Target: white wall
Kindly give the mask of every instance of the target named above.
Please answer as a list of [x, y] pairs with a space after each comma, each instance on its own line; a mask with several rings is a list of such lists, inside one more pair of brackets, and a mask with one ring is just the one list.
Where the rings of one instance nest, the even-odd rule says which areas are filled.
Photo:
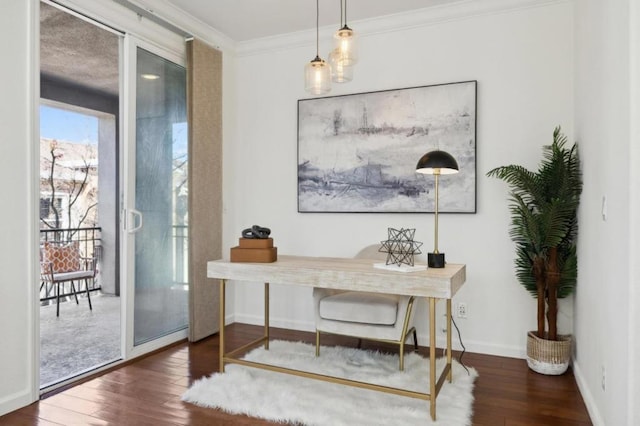
[[31, 260], [34, 244], [29, 244], [33, 236], [35, 209], [32, 202], [35, 188], [31, 178], [32, 151], [36, 146], [31, 130], [33, 125], [29, 112], [32, 107], [31, 100], [32, 75], [33, 11], [34, 3], [30, 1], [3, 1], [0, 17], [0, 38], [6, 41], [0, 45], [0, 55], [9, 66], [0, 66], [0, 79], [2, 98], [0, 102], [0, 127], [1, 131], [0, 154], [0, 180], [3, 184], [3, 205], [0, 211], [0, 337], [2, 343], [0, 353], [0, 414], [29, 403], [35, 397], [31, 386], [34, 382], [33, 362], [34, 334], [32, 319], [36, 305], [32, 298], [37, 281], [33, 273]]
[[[448, 214], [440, 216], [440, 249], [446, 253], [449, 262], [467, 263], [467, 282], [454, 300], [468, 303], [468, 319], [458, 321], [466, 347], [472, 351], [520, 357], [525, 353], [526, 331], [536, 327], [535, 302], [515, 280], [513, 269], [514, 247], [508, 236], [507, 186], [498, 180], [485, 178], [485, 173], [496, 166], [517, 163], [534, 169], [541, 158], [541, 145], [551, 143], [554, 126], [561, 125], [572, 139], [573, 121], [573, 40], [571, 3], [563, 2], [499, 13], [481, 13], [464, 19], [447, 16], [446, 9], [436, 9], [440, 20], [424, 15], [424, 24], [416, 26], [416, 13], [365, 24], [369, 32], [360, 39], [360, 61], [356, 67], [354, 81], [343, 86], [334, 85], [333, 95], [470, 80], [478, 80], [477, 161], [477, 214]], [[386, 239], [387, 227], [416, 227], [416, 238], [432, 248], [433, 214], [297, 214], [297, 100], [308, 96], [303, 89], [303, 66], [315, 56], [315, 39], [298, 33], [285, 39], [260, 40], [258, 45], [242, 45], [237, 60], [237, 139], [225, 146], [225, 164], [232, 164], [224, 192], [234, 194], [227, 202], [225, 251], [235, 245], [242, 229], [255, 224], [271, 227], [279, 253], [318, 256], [353, 256], [363, 247]], [[271, 325], [306, 330], [314, 329], [310, 289], [272, 286]], [[238, 283], [235, 287], [235, 321], [261, 324], [262, 286]], [[564, 300], [560, 331], [572, 332], [572, 302]], [[421, 304], [418, 310], [418, 329], [423, 342], [426, 338], [426, 308]], [[332, 29], [321, 29], [321, 57], [329, 50]], [[395, 30], [374, 31], [376, 27]], [[350, 23], [356, 31], [359, 23]]]
[[[600, 1], [596, 0], [575, 1], [576, 103], [575, 123], [576, 137], [581, 143], [585, 190], [580, 210], [579, 273], [579, 286], [576, 298], [576, 348], [574, 366], [578, 382], [594, 423], [598, 425], [635, 425], [628, 416], [629, 404], [638, 404], [628, 399], [630, 383], [638, 380], [637, 375], [629, 377], [629, 364], [637, 364], [637, 359], [626, 358], [630, 354], [629, 341], [637, 337], [629, 324], [629, 307], [635, 302], [630, 297], [631, 279], [630, 274], [631, 266], [637, 263], [633, 247], [637, 256], [638, 227], [630, 225], [630, 195], [634, 200], [637, 213], [638, 174], [634, 172], [635, 180], [629, 185], [632, 166], [639, 167], [637, 149], [632, 149], [637, 140], [630, 144], [630, 49], [629, 0]], [[601, 217], [602, 196], [607, 196], [608, 214], [606, 221]]]

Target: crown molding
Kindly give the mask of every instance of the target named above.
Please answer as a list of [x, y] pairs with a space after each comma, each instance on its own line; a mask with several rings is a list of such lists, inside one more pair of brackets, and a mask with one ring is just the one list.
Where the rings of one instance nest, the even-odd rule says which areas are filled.
[[[570, 2], [573, 0], [459, 0], [452, 3], [364, 20], [350, 22], [350, 26], [356, 30], [359, 37], [364, 37], [384, 33], [402, 31], [409, 29], [429, 26], [446, 22], [471, 18], [480, 16], [519, 11], [531, 8], [549, 6]], [[245, 56], [301, 47], [307, 47], [316, 43], [316, 30], [306, 30], [275, 36], [267, 37], [236, 43], [236, 56]], [[321, 40], [330, 37], [335, 32], [336, 28], [322, 27], [319, 30]]]
[[[238, 42], [174, 5], [167, 0], [125, 0], [117, 2], [123, 9], [122, 3], [128, 3], [185, 32], [229, 54], [241, 57], [313, 45], [316, 41], [316, 34], [314, 29]], [[573, 0], [458, 0], [451, 3], [363, 20], [350, 22], [360, 37], [430, 26], [445, 22], [466, 19], [486, 15], [513, 12], [530, 8], [550, 6], [569, 2]], [[92, 12], [98, 9], [102, 12], [108, 10], [113, 11], [114, 7], [102, 6], [109, 0], [94, 0], [91, 5]], [[331, 37], [337, 28], [325, 26], [319, 29], [320, 39], [326, 39]], [[82, 0], [56, 0], [63, 4], [72, 5], [81, 11], [85, 11]], [[129, 10], [129, 15], [136, 16], [135, 12]], [[107, 19], [110, 24], [117, 19]]]

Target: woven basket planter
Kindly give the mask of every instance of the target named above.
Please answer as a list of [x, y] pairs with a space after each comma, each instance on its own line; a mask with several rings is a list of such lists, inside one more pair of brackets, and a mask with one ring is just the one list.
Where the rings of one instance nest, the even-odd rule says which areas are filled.
[[555, 341], [542, 339], [538, 337], [536, 331], [529, 331], [527, 339], [527, 363], [530, 369], [538, 373], [548, 375], [560, 375], [566, 372], [571, 358], [571, 335], [558, 335], [559, 340]]

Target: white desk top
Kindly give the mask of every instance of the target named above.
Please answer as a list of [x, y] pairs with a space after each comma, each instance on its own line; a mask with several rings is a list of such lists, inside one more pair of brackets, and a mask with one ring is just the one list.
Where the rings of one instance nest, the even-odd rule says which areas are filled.
[[429, 268], [423, 271], [409, 272], [397, 272], [376, 268], [372, 266], [380, 260], [365, 259], [310, 257], [280, 255], [277, 261], [272, 263], [257, 263], [231, 262], [227, 260], [210, 261], [207, 265], [207, 276], [210, 278], [280, 284], [386, 293], [421, 297], [452, 298], [466, 280], [466, 266], [462, 264], [447, 264], [444, 269]]

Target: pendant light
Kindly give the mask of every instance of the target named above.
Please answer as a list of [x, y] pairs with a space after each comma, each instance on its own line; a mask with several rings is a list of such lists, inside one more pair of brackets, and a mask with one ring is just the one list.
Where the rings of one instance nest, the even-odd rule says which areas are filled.
[[[342, 66], [352, 66], [356, 64], [358, 60], [357, 53], [357, 48], [355, 40], [355, 33], [347, 24], [347, 0], [344, 0], [344, 24], [334, 35], [335, 49], [338, 49], [340, 61]], [[341, 0], [341, 17], [343, 8]]]
[[305, 66], [305, 90], [314, 95], [319, 95], [327, 93], [331, 90], [331, 76], [330, 65], [319, 57], [319, 0], [316, 0], [316, 57]]
[[[343, 83], [351, 81], [353, 78], [353, 66], [349, 65], [345, 65], [345, 61], [343, 59], [343, 55], [340, 47], [335, 47], [328, 56], [328, 60], [331, 67], [331, 81], [338, 83]], [[340, 29], [338, 33], [345, 28], [343, 10], [343, 2], [340, 0], [341, 17], [340, 22]], [[349, 28], [349, 31], [353, 32]], [[337, 37], [337, 34], [333, 37]]]
[[340, 83], [350, 82], [353, 78], [353, 66], [349, 66], [343, 65], [343, 61], [340, 59], [341, 57], [339, 49], [335, 48], [329, 55], [329, 63], [331, 67], [331, 79], [333, 82]]

